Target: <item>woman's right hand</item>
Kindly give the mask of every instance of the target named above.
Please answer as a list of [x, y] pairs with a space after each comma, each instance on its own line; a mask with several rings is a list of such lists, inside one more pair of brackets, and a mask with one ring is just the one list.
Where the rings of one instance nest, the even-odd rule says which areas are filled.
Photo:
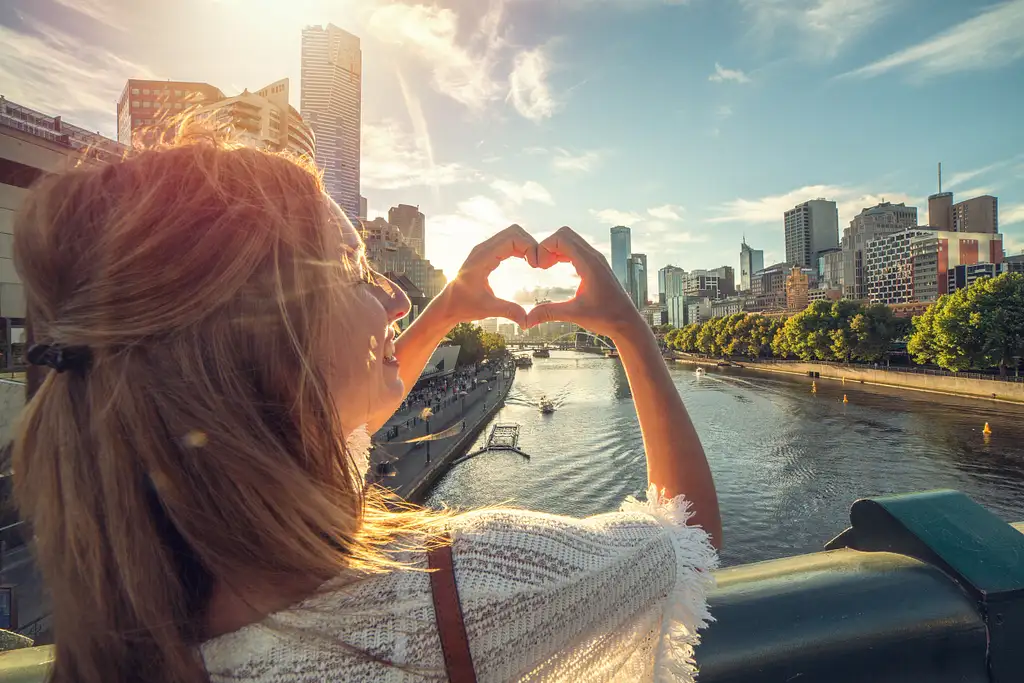
[[596, 334], [610, 337], [614, 340], [622, 335], [647, 329], [646, 323], [621, 285], [603, 255], [569, 227], [563, 227], [537, 245], [537, 268], [548, 269], [558, 263], [571, 263], [582, 280], [574, 298], [567, 301], [539, 304], [527, 314], [527, 327], [533, 327], [541, 323], [555, 321], [573, 322]]

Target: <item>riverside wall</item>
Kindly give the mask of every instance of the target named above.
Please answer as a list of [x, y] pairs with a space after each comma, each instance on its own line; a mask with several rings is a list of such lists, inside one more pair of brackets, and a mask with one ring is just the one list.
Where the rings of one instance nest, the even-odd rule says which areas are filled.
[[463, 432], [459, 439], [450, 445], [439, 458], [435, 460], [414, 479], [407, 484], [396, 489], [396, 493], [411, 502], [421, 504], [433, 486], [450, 468], [453, 462], [467, 452], [477, 437], [503, 406], [515, 377], [514, 371], [512, 377], [502, 383], [497, 400], [471, 425]]
[[[897, 371], [854, 365], [835, 365], [822, 363], [779, 361], [743, 361], [731, 363], [732, 367], [808, 377], [811, 372], [819, 374], [816, 378], [890, 387], [937, 394], [1020, 404], [1024, 404], [1024, 382], [1005, 381]], [[679, 354], [675, 359], [680, 362], [708, 366], [718, 366], [722, 362]]]

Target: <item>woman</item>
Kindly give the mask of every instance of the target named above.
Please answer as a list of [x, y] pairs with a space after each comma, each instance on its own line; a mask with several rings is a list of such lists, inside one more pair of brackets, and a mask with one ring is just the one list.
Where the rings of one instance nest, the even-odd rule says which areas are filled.
[[[444, 681], [449, 675], [433, 605], [426, 550], [449, 545], [474, 675], [478, 681], [578, 681], [689, 680], [697, 628], [708, 620], [704, 598], [721, 533], [714, 486], [702, 449], [649, 330], [599, 254], [567, 227], [540, 243], [516, 225], [475, 247], [459, 274], [399, 339], [392, 325], [410, 310], [405, 294], [368, 266], [359, 235], [308, 169], [284, 157], [198, 138], [101, 168], [81, 169], [42, 181], [22, 208], [15, 225], [14, 250], [36, 343], [29, 361], [51, 369], [22, 416], [15, 451], [16, 499], [34, 530], [38, 559], [53, 601], [56, 648], [53, 681], [84, 683], [228, 681]], [[622, 512], [577, 520], [515, 510], [439, 513], [401, 505], [365, 481], [369, 438], [399, 406], [439, 341], [457, 322], [502, 316], [527, 327], [552, 319], [570, 320], [614, 340], [625, 363], [643, 432], [651, 486], [648, 502], [627, 501]], [[542, 269], [563, 261], [574, 265], [583, 280], [575, 300], [524, 310], [493, 295], [486, 280], [499, 263], [514, 256]]]

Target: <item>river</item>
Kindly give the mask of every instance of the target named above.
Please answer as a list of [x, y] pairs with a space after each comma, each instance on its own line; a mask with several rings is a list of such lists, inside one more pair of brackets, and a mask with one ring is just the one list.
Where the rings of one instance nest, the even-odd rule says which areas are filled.
[[[807, 378], [732, 369], [708, 369], [706, 377], [696, 377], [691, 366], [675, 363], [669, 368], [699, 433], [715, 477], [724, 527], [723, 566], [821, 550], [823, 544], [848, 526], [849, 505], [859, 497], [943, 488], [959, 489], [1007, 521], [1024, 521], [1024, 409], [1008, 405], [819, 380], [814, 394]], [[533, 368], [519, 370], [506, 404], [494, 420], [521, 424], [520, 448], [532, 457], [488, 452], [453, 468], [432, 491], [428, 504], [467, 508], [504, 503], [559, 514], [583, 516], [614, 510], [627, 495], [638, 495], [645, 489], [646, 473], [642, 441], [624, 369], [618, 360], [568, 351], [553, 351], [550, 359], [534, 359]], [[552, 415], [540, 415], [537, 402], [545, 394], [558, 406]], [[980, 431], [988, 421], [994, 434], [987, 440]], [[484, 444], [486, 429], [474, 449]]]

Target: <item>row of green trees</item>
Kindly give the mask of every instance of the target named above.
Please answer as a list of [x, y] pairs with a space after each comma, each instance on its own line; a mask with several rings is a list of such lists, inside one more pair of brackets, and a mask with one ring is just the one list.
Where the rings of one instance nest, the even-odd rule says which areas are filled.
[[995, 278], [979, 280], [970, 287], [943, 296], [922, 315], [910, 320], [895, 317], [891, 308], [882, 304], [863, 305], [847, 300], [814, 302], [803, 311], [787, 318], [741, 313], [669, 331], [665, 336], [666, 346], [680, 351], [732, 357], [800, 359], [806, 361], [877, 362], [898, 342], [905, 341], [911, 358], [919, 364], [933, 364], [952, 371], [1000, 369], [1001, 373], [1016, 365], [1024, 355], [1024, 274], [1005, 274]]
[[448, 335], [453, 345], [461, 346], [458, 361], [458, 365], [469, 365], [479, 363], [486, 359], [498, 358], [506, 354], [506, 342], [503, 336], [494, 333], [486, 332], [478, 326], [468, 323], [460, 323]]
[[692, 324], [666, 335], [666, 345], [681, 351], [733, 357], [798, 359], [808, 361], [875, 361], [884, 356], [894, 342], [908, 331], [910, 322], [895, 318], [890, 308], [880, 304], [865, 306], [847, 300], [813, 302], [806, 310], [784, 319], [755, 314], [740, 313], [699, 324]]
[[980, 280], [970, 287], [942, 297], [922, 315], [913, 320], [913, 333], [908, 344], [908, 351], [917, 363], [932, 363], [952, 371], [999, 369], [1001, 375], [1010, 367], [1015, 367], [1024, 355], [1024, 275], [1014, 273]]

